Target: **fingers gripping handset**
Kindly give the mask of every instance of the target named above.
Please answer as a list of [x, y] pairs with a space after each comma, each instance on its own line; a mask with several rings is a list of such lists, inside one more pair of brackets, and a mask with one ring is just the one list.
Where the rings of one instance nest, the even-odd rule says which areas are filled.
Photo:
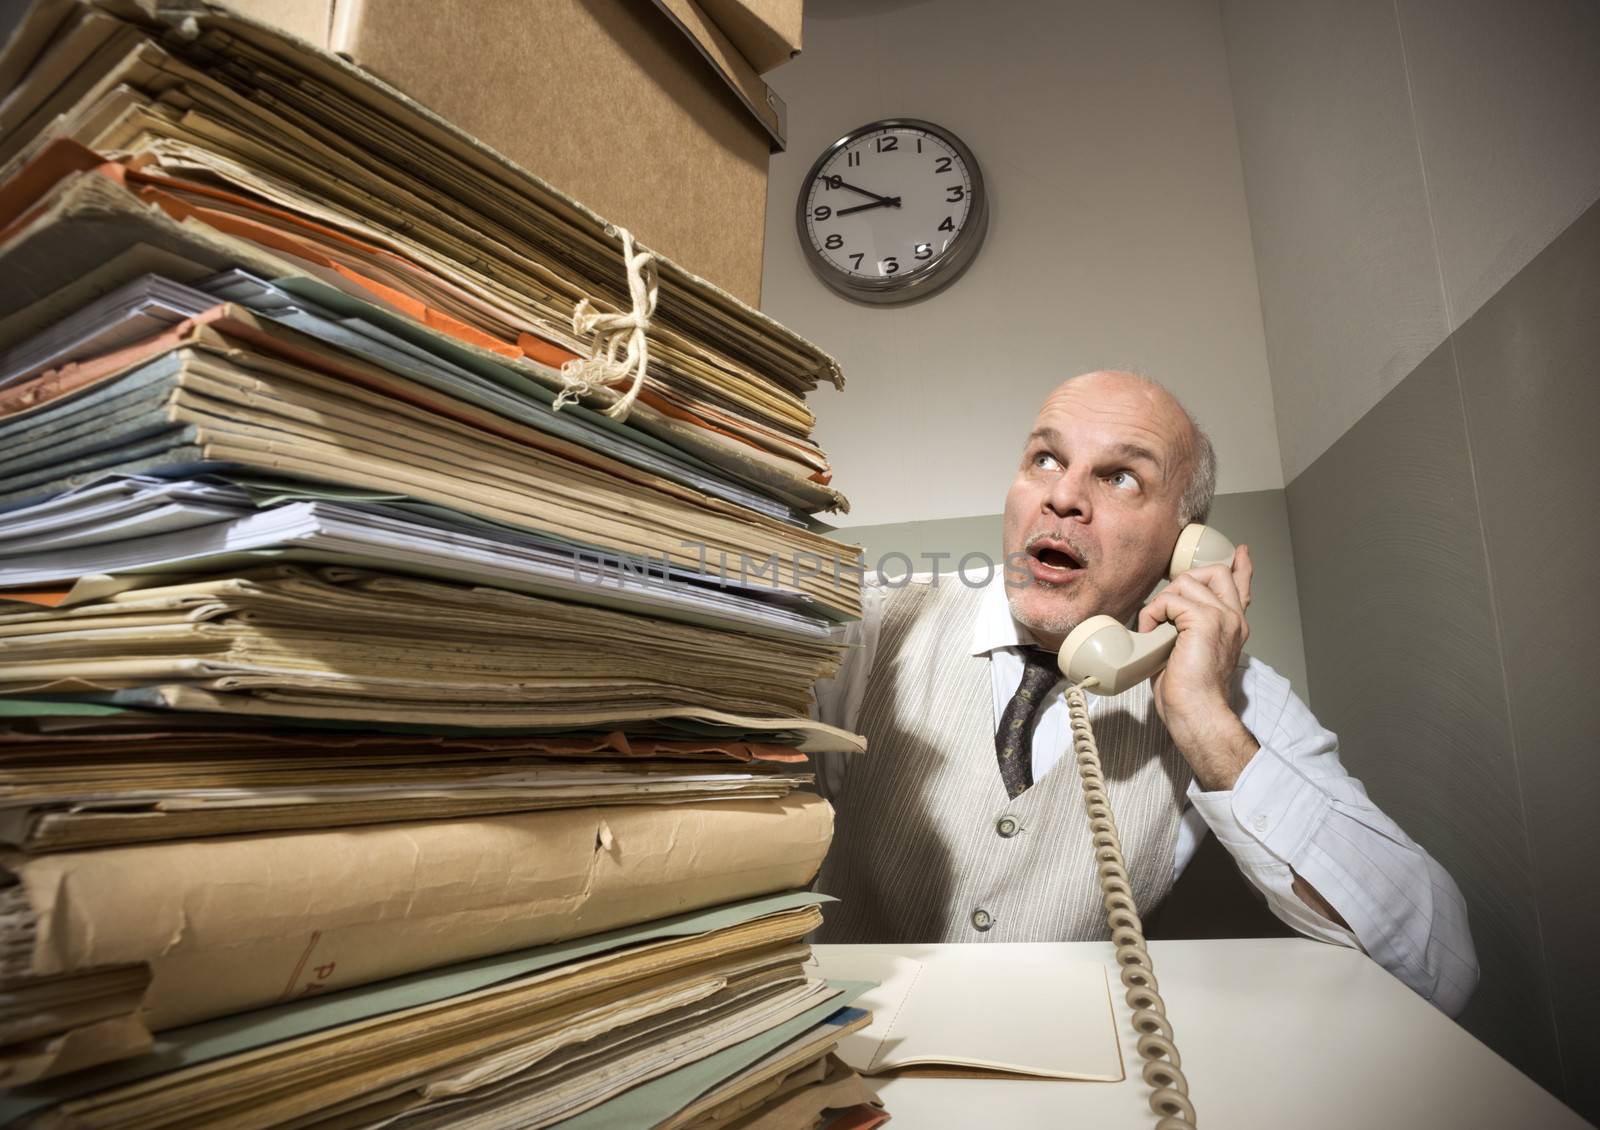
[[[1145, 633], [1131, 632], [1110, 615], [1095, 615], [1082, 622], [1067, 637], [1058, 654], [1058, 666], [1064, 676], [1072, 685], [1085, 684], [1085, 688], [1101, 695], [1115, 695], [1157, 674], [1165, 665], [1177, 640], [1177, 628], [1166, 622]], [[1181, 532], [1168, 571], [1169, 581], [1192, 568], [1232, 563], [1235, 547], [1218, 531], [1194, 522]]]

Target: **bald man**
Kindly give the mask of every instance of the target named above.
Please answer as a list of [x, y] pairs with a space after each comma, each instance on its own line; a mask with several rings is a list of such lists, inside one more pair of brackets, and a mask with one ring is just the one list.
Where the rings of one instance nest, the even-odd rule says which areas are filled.
[[1375, 805], [1340, 763], [1336, 742], [1273, 669], [1243, 654], [1253, 571], [1248, 548], [1240, 545], [1231, 564], [1191, 570], [1140, 607], [1165, 573], [1181, 528], [1207, 519], [1217, 475], [1212, 445], [1186, 410], [1161, 386], [1136, 374], [1098, 371], [1068, 380], [1047, 398], [1028, 435], [1004, 509], [1004, 564], [989, 576], [921, 576], [867, 585], [864, 620], [851, 628], [852, 648], [837, 678], [817, 686], [821, 720], [867, 735], [867, 755], [818, 759], [819, 787], [837, 807], [837, 834], [817, 888], [842, 900], [828, 912], [821, 940], [832, 942], [951, 942], [1081, 940], [1108, 937], [1079, 780], [1066, 753], [1072, 743], [1054, 654], [1074, 626], [1093, 614], [1106, 613], [1142, 631], [1169, 621], [1179, 634], [1162, 674], [1115, 697], [1089, 696], [1091, 718], [1137, 904], [1145, 912], [1159, 906], [1209, 829], [1280, 918], [1304, 935], [1361, 949], [1446, 1013], [1457, 1015], [1477, 983], [1477, 965], [1460, 893], [1448, 874]]

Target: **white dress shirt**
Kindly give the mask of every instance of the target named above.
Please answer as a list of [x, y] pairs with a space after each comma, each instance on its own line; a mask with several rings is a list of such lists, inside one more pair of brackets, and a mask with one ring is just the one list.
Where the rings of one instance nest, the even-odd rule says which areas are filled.
[[[1192, 859], [1209, 827], [1279, 918], [1308, 937], [1359, 948], [1447, 1014], [1458, 1015], [1476, 985], [1478, 969], [1461, 894], [1448, 873], [1369, 800], [1360, 781], [1348, 774], [1339, 760], [1336, 737], [1321, 726], [1282, 676], [1254, 658], [1244, 657], [1238, 672], [1240, 719], [1261, 746], [1229, 790], [1205, 791], [1191, 781], [1174, 856], [1174, 880]], [[994, 717], [998, 718], [1021, 682], [1023, 663], [1019, 649], [1036, 642], [1026, 628], [1012, 620], [1001, 572], [987, 582], [973, 632], [972, 655], [989, 657]], [[817, 684], [817, 717], [853, 732], [876, 647], [887, 588], [871, 582], [864, 589], [863, 621], [850, 625], [846, 640], [853, 645], [837, 677]], [[1066, 699], [1058, 694], [1040, 712], [1031, 744], [1034, 781], [1052, 770], [1071, 744]], [[1311, 884], [1350, 925], [1348, 930], [1312, 911], [1291, 889], [1295, 873]], [[844, 779], [844, 755], [818, 757], [819, 786], [824, 795], [836, 795]], [[940, 583], [963, 583], [953, 575]]]

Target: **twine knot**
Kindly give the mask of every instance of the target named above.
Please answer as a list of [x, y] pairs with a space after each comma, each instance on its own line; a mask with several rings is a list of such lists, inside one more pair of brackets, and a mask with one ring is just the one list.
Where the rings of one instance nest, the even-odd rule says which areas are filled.
[[633, 237], [627, 229], [618, 227], [632, 306], [626, 313], [603, 313], [594, 308], [586, 297], [574, 308], [573, 333], [590, 339], [590, 358], [566, 362], [560, 371], [566, 386], [553, 402], [555, 410], [622, 379], [630, 382], [625, 392], [603, 412], [609, 417], [625, 421], [644, 383], [648, 362], [647, 332], [657, 303], [658, 283], [655, 256], [647, 250], [635, 251]]

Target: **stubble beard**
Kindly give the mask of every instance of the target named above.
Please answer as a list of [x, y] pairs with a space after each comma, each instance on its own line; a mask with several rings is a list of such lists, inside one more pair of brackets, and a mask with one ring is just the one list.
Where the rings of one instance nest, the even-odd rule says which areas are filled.
[[[1012, 618], [1036, 634], [1066, 636], [1081, 622], [1081, 617], [1068, 610], [1038, 615], [1021, 608], [1026, 592], [1026, 588], [1022, 593], [1007, 595]], [[1053, 590], [1065, 587], [1030, 578], [1028, 588], [1035, 590]]]
[[[1065, 637], [1086, 617], [1064, 609], [1058, 612], [1037, 615], [1024, 611], [1021, 606], [1029, 590], [1061, 591], [1073, 584], [1084, 585], [1084, 578], [1064, 584], [1039, 580], [1029, 573], [1024, 584], [1017, 592], [1007, 591], [1008, 602], [1013, 619], [1036, 634], [1051, 635]], [[1056, 540], [1066, 542], [1085, 569], [1090, 563], [1088, 555], [1076, 539], [1068, 537], [1064, 529], [1057, 529], [1037, 530], [1026, 538], [1019, 552], [1026, 553], [1042, 540]]]

